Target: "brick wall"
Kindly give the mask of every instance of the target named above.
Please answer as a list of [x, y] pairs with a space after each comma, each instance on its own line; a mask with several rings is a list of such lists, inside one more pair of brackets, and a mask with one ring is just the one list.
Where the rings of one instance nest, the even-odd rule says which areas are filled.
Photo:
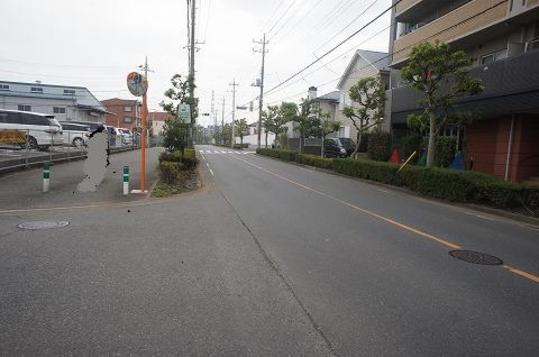
[[[138, 110], [137, 105], [138, 105], [136, 100], [128, 100], [116, 98], [112, 98], [114, 99], [103, 100], [102, 103], [106, 108], [106, 110], [115, 114], [107, 114], [105, 118], [105, 124], [116, 127], [125, 128], [131, 130], [136, 127], [137, 119], [140, 119], [140, 110]], [[125, 107], [131, 107], [131, 111], [125, 111]], [[126, 118], [130, 118], [130, 122], [127, 121]]]
[[[478, 121], [467, 128], [467, 156], [468, 162], [473, 161], [473, 170], [482, 172], [504, 178], [508, 151], [508, 145], [511, 122], [511, 118], [494, 119]], [[509, 165], [509, 177], [511, 181], [519, 182], [535, 176], [539, 176], [539, 140], [539, 117], [527, 117], [515, 118], [511, 159]]]

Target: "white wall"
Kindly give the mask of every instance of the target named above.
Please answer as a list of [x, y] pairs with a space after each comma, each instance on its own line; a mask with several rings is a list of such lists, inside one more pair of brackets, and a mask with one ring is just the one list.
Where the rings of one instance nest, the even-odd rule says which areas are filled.
[[[258, 136], [256, 135], [247, 135], [249, 136], [244, 136], [243, 141], [244, 144], [248, 144], [252, 148], [256, 148], [257, 146], [257, 140]], [[268, 133], [268, 137], [267, 142], [268, 147], [271, 147], [275, 140], [275, 135], [272, 133]], [[265, 134], [263, 131], [261, 134], [261, 146], [265, 148]], [[241, 141], [239, 137], [236, 137], [235, 142], [239, 145]]]

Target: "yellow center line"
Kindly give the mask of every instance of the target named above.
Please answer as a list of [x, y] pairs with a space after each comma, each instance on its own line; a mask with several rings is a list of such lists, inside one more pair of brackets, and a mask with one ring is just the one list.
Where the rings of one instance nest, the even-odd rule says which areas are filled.
[[422, 237], [429, 239], [452, 249], [462, 249], [462, 246], [437, 237], [386, 217], [358, 206], [349, 202], [340, 199], [295, 181], [257, 165], [245, 160], [235, 157], [235, 159], [239, 160], [249, 165], [288, 182], [309, 191], [313, 192], [337, 202], [342, 204], [390, 224], [413, 233]]
[[[368, 210], [346, 201], [340, 199], [295, 181], [245, 160], [235, 157], [235, 159], [239, 160], [251, 166], [302, 188], [309, 191], [313, 192], [354, 209], [376, 218], [400, 228], [436, 242], [452, 249], [464, 249], [461, 245], [456, 244], [409, 226]], [[539, 276], [505, 264], [503, 267], [512, 273], [521, 277], [523, 277], [535, 283], [539, 283]]]
[[528, 279], [534, 282], [539, 284], [539, 276], [536, 275], [507, 265], [503, 265], [504, 269], [505, 268], [514, 274], [515, 274]]

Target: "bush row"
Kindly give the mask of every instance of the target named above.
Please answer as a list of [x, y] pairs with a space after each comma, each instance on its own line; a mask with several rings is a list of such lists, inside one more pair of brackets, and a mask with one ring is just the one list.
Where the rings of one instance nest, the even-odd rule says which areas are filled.
[[164, 152], [159, 156], [159, 168], [162, 181], [170, 185], [174, 185], [182, 183], [191, 176], [191, 171], [197, 166], [198, 162], [195, 154], [195, 150], [191, 149], [185, 149], [183, 158], [180, 151]]
[[535, 215], [539, 215], [539, 188], [508, 183], [492, 176], [476, 172], [464, 171], [457, 171], [440, 168], [408, 167], [397, 174], [399, 166], [391, 163], [367, 160], [341, 159], [330, 159], [317, 156], [299, 154], [295, 151], [272, 149], [258, 149], [258, 154], [330, 170], [346, 175], [370, 180], [392, 185], [406, 187], [413, 191], [426, 196], [458, 202], [481, 204], [503, 209], [516, 210]]

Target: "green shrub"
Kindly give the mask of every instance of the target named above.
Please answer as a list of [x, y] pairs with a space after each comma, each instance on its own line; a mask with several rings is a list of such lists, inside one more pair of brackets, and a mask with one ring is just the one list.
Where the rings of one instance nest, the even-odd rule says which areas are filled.
[[321, 158], [320, 156], [314, 155], [302, 154], [298, 154], [297, 157], [297, 162], [307, 165], [326, 169], [332, 169], [333, 160], [326, 158]]
[[370, 160], [336, 159], [321, 158], [318, 156], [299, 154], [293, 151], [273, 149], [258, 149], [257, 154], [278, 158], [287, 161], [295, 161], [299, 163], [331, 170], [346, 175], [408, 188], [413, 191], [426, 196], [458, 202], [482, 204], [499, 208], [523, 211], [528, 214], [539, 215], [539, 188], [508, 183], [497, 178], [482, 173], [466, 171], [458, 171], [441, 168], [429, 168], [413, 166], [407, 168], [397, 174], [399, 166], [391, 163]]
[[269, 149], [261, 148], [256, 150], [257, 154], [268, 156], [276, 158], [279, 158], [286, 161], [296, 161], [296, 157], [298, 154], [298, 152], [290, 150], [282, 149]]
[[435, 165], [438, 167], [449, 167], [455, 157], [456, 147], [457, 142], [455, 137], [437, 137], [436, 140]]
[[356, 160], [348, 158], [349, 159], [337, 159], [333, 160], [333, 169], [337, 172], [347, 175], [384, 183], [391, 184], [400, 185], [400, 182], [396, 174], [399, 166], [391, 163], [368, 160]]
[[180, 163], [182, 164], [181, 169], [193, 169], [198, 163], [194, 149], [184, 149], [184, 156], [182, 160], [181, 155], [181, 151], [177, 150], [170, 152], [167, 151], [160, 154], [159, 159], [160, 162], [164, 161]]
[[369, 133], [369, 136], [367, 146], [367, 150], [370, 159], [378, 161], [387, 161], [391, 154], [391, 134], [383, 132], [379, 132], [375, 132]]
[[422, 147], [423, 139], [420, 135], [415, 134], [415, 135], [404, 136], [398, 140], [398, 146], [401, 158], [405, 160], [415, 151], [417, 152], [417, 157], [419, 156]]

